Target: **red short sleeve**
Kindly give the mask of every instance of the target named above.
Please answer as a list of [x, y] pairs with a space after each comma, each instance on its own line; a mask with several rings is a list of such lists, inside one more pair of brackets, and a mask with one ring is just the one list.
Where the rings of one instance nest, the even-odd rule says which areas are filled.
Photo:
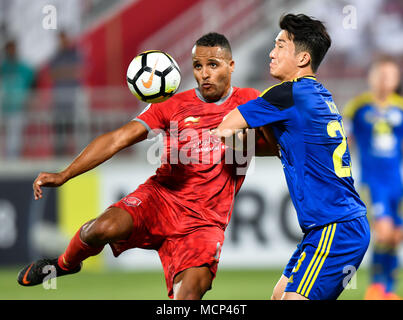
[[153, 130], [166, 130], [169, 125], [170, 117], [172, 106], [167, 100], [166, 102], [154, 104], [150, 104], [134, 119], [142, 123], [149, 131]]
[[250, 99], [254, 99], [258, 97], [259, 95], [260, 97], [260, 91], [257, 90], [253, 88], [247, 88], [245, 89], [247, 93], [248, 96], [249, 94], [250, 98]]

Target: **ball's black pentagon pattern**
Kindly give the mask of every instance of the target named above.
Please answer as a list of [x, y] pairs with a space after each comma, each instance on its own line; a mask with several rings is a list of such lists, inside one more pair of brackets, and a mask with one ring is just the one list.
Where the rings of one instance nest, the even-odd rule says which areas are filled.
[[[127, 76], [127, 81], [131, 84], [136, 92], [141, 98], [141, 100], [147, 102], [162, 96], [164, 97], [173, 96], [175, 92], [168, 92], [170, 93], [165, 92], [165, 78], [172, 70], [176, 69], [181, 76], [181, 72], [173, 60], [169, 55], [162, 51], [158, 50], [149, 50], [138, 55], [141, 56], [141, 64], [142, 66], [140, 70], [136, 73], [132, 79]], [[155, 70], [154, 74], [160, 77], [161, 81], [160, 91], [156, 94], [150, 95], [145, 96], [139, 89], [136, 84], [137, 81], [143, 72], [152, 72], [152, 68], [147, 65], [147, 56], [152, 53], [162, 53], [171, 61], [171, 65], [163, 71]]]

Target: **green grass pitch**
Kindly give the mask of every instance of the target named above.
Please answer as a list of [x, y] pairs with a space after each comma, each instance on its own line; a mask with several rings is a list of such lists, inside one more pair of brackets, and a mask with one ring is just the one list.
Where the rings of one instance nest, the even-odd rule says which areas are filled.
[[[89, 272], [83, 271], [74, 275], [57, 278], [56, 289], [46, 289], [41, 285], [34, 287], [22, 287], [16, 283], [18, 268], [2, 268], [0, 272], [0, 300], [17, 300], [21, 299], [28, 300], [101, 300], [163, 300], [168, 299], [166, 291], [165, 281], [162, 271], [142, 272], [124, 272], [120, 271], [100, 272]], [[262, 270], [219, 270], [212, 289], [204, 295], [204, 300], [268, 300], [273, 288], [281, 274], [281, 270]], [[368, 271], [362, 268], [358, 271], [353, 288], [344, 291], [339, 299], [346, 300], [361, 300], [368, 284]], [[397, 293], [403, 297], [403, 284], [399, 282]], [[403, 269], [399, 275], [400, 280], [403, 275]]]

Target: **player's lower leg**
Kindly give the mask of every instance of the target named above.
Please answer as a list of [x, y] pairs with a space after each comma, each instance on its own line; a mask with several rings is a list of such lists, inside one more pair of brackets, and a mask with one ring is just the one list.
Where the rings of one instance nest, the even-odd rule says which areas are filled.
[[25, 286], [34, 286], [43, 283], [44, 279], [48, 279], [49, 277], [59, 277], [65, 275], [77, 273], [81, 270], [82, 261], [91, 256], [99, 254], [102, 251], [103, 247], [91, 247], [84, 243], [80, 238], [81, 227], [70, 242], [65, 252], [57, 258], [51, 259], [41, 259], [34, 262], [22, 269], [19, 274], [17, 279], [19, 284]]
[[87, 223], [79, 229], [70, 242], [65, 252], [57, 258], [53, 259], [42, 259], [32, 263], [21, 270], [18, 276], [18, 283], [24, 286], [31, 286], [40, 284], [48, 275], [44, 268], [48, 266], [53, 269], [56, 277], [75, 273], [81, 270], [81, 265], [84, 260], [91, 256], [99, 254], [107, 243], [119, 240], [124, 240], [130, 235], [132, 228], [132, 218], [127, 212], [119, 208], [110, 208], [98, 218]]
[[103, 249], [106, 244], [114, 241], [127, 239], [132, 231], [132, 219], [130, 215], [122, 209], [113, 207], [108, 209], [99, 217], [84, 224], [80, 230], [76, 234], [71, 241], [65, 252], [59, 257], [59, 266], [66, 270], [73, 268], [89, 257], [99, 254]]
[[74, 268], [87, 258], [98, 254], [101, 252], [106, 244], [114, 241], [127, 239], [129, 237], [132, 230], [132, 218], [127, 212], [119, 208], [113, 207], [108, 209], [99, 217], [84, 224], [80, 230], [76, 234], [71, 241], [65, 252], [59, 257], [59, 266], [66, 270]]
[[373, 228], [375, 237], [374, 244], [371, 269], [371, 284], [367, 290], [364, 299], [367, 300], [384, 300], [387, 283], [390, 255], [391, 250], [394, 246], [393, 231], [394, 230], [393, 221], [388, 217], [385, 217], [375, 220]]
[[385, 264], [387, 256], [387, 249], [386, 244], [377, 241], [374, 245], [372, 256], [371, 271], [370, 269], [371, 275], [371, 283], [366, 291], [364, 299], [367, 300], [383, 300], [385, 292]]
[[385, 273], [386, 277], [385, 292], [385, 299], [388, 300], [400, 300], [400, 298], [395, 292], [396, 284], [397, 280], [396, 273], [398, 269], [398, 260], [397, 249], [398, 248], [394, 247], [388, 251], [387, 256], [387, 260], [385, 264]]
[[103, 249], [104, 245], [94, 247], [89, 245], [83, 241], [81, 236], [83, 229], [89, 224], [85, 224], [82, 228], [80, 228], [70, 242], [66, 250], [63, 254], [59, 256], [58, 261], [58, 265], [63, 269], [67, 271], [73, 269], [79, 265], [83, 261], [89, 257], [94, 256], [100, 253]]

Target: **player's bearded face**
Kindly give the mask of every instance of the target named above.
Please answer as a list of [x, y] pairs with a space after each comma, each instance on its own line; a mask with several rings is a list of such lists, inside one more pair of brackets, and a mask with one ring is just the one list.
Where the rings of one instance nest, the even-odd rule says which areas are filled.
[[275, 78], [281, 81], [285, 81], [290, 80], [295, 78], [295, 75], [298, 70], [298, 60], [299, 56], [295, 51], [295, 46], [293, 42], [289, 37], [287, 31], [282, 30], [278, 35], [275, 40], [275, 46], [270, 53], [270, 74]]
[[192, 51], [193, 73], [198, 85], [198, 87], [202, 95], [207, 101], [212, 102], [217, 101], [228, 93], [231, 86], [231, 74], [234, 69], [234, 62], [229, 51], [223, 48], [216, 47], [195, 46]]

